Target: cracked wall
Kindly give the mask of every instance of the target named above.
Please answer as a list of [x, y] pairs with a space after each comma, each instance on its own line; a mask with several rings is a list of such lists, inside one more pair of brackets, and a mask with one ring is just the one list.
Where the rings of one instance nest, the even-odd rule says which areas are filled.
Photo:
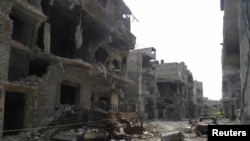
[[193, 80], [192, 73], [188, 70], [186, 64], [185, 66], [184, 62], [178, 63], [165, 63], [162, 60], [161, 64], [156, 64], [156, 78], [157, 86], [160, 96], [158, 100], [157, 101], [157, 107], [159, 111], [158, 114], [159, 117], [174, 120], [178, 120], [186, 118], [190, 118], [194, 116], [193, 105]]
[[[130, 49], [134, 49], [135, 38], [130, 31], [130, 11], [123, 1], [117, 0], [115, 1], [111, 0], [106, 3], [101, 3], [96, 0], [81, 0], [77, 1], [61, 0], [38, 0], [34, 1], [28, 0], [21, 1], [17, 0], [10, 1], [6, 0], [2, 0], [0, 6], [0, 55], [1, 60], [0, 79], [1, 83], [0, 88], [0, 115], [1, 129], [5, 130], [10, 129], [38, 127], [45, 119], [54, 114], [57, 109], [63, 104], [78, 105], [84, 109], [91, 109], [96, 106], [106, 111], [113, 112], [117, 112], [118, 108], [120, 95], [123, 93], [123, 89], [133, 82], [126, 77], [126, 57]], [[21, 112], [20, 121], [10, 118], [10, 113], [14, 112], [12, 103], [16, 102], [16, 96], [19, 101], [24, 101], [19, 103]], [[13, 126], [4, 121], [4, 118], [15, 122], [18, 126]], [[115, 10], [119, 15], [113, 16]], [[113, 17], [119, 18], [113, 21]], [[4, 136], [12, 133], [8, 132]], [[108, 25], [113, 22], [112, 26]], [[98, 13], [101, 9], [102, 13]]]

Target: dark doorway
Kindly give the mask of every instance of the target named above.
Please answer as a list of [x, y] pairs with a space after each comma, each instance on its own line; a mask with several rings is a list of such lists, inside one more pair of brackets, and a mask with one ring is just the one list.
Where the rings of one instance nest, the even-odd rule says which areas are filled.
[[79, 98], [79, 87], [75, 87], [66, 85], [61, 85], [61, 92], [60, 99], [60, 103], [63, 104], [73, 105], [78, 104], [79, 101], [77, 101]]
[[[25, 94], [21, 93], [11, 92], [6, 91], [5, 103], [4, 118], [4, 122], [3, 131], [8, 130], [23, 129], [24, 117], [25, 98]], [[17, 131], [13, 132], [5, 132], [4, 131], [3, 136], [10, 135], [15, 135], [20, 133], [20, 131]]]

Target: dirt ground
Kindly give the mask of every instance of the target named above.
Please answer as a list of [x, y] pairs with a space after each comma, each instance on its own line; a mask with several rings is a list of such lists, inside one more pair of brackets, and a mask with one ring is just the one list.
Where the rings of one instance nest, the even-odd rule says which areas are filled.
[[197, 137], [194, 132], [190, 129], [191, 126], [188, 121], [166, 121], [157, 120], [153, 121], [144, 121], [144, 123], [145, 133], [142, 138], [138, 139], [138, 138], [131, 139], [134, 141], [160, 141], [161, 139], [162, 134], [164, 134], [175, 131], [182, 131], [184, 134], [184, 140], [187, 141], [207, 141], [207, 136], [205, 135], [201, 137]]
[[[193, 130], [192, 130], [188, 120], [182, 121], [175, 121], [157, 120], [153, 120], [149, 121], [143, 121], [144, 133], [141, 138], [137, 137], [138, 138], [134, 137], [131, 141], [161, 141], [161, 135], [176, 131], [180, 131], [183, 133], [184, 137], [184, 141], [207, 141], [207, 137], [206, 135], [199, 137], [197, 137]], [[48, 140], [43, 138], [46, 138], [52, 134], [54, 130], [46, 130], [45, 134], [41, 134], [34, 132], [26, 133], [26, 132], [19, 134], [21, 135], [13, 136], [8, 136], [2, 141], [36, 141], [46, 141]], [[217, 120], [219, 125], [220, 124], [236, 124], [236, 122], [223, 119], [224, 120]]]

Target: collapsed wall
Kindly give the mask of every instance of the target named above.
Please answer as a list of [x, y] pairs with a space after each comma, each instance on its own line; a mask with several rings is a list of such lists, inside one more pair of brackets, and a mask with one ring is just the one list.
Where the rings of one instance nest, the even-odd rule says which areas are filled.
[[[84, 109], [88, 110], [96, 106], [100, 107], [105, 111], [118, 112], [118, 107], [119, 93], [121, 93], [125, 87], [133, 82], [126, 77], [126, 57], [129, 50], [134, 48], [135, 38], [130, 31], [130, 18], [131, 12], [122, 0], [110, 1], [88, 0], [79, 0], [75, 1], [65, 0], [39, 0], [33, 1], [27, 0], [1, 0], [0, 9], [0, 63], [1, 67], [0, 72], [0, 129], [4, 131], [7, 130], [22, 129], [38, 127], [43, 119], [54, 114], [57, 109], [62, 105], [77, 105]], [[19, 132], [3, 132], [3, 136], [15, 134]]]

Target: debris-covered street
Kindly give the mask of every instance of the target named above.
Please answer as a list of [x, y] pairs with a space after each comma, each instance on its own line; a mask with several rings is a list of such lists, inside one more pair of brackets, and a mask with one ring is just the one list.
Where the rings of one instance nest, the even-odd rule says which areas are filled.
[[[229, 123], [229, 120], [221, 119], [218, 122], [217, 119], [213, 117], [200, 117], [199, 119], [187, 120], [176, 121], [153, 119], [155, 120], [143, 120], [142, 117], [135, 112], [119, 112], [115, 113], [111, 112], [106, 112], [97, 107], [93, 110], [84, 110], [75, 106], [65, 105], [60, 108], [52, 115], [43, 120], [40, 127], [32, 129], [18, 130], [9, 131], [9, 135], [5, 136], [2, 141], [83, 141], [87, 140], [92, 141], [122, 141], [120, 140], [128, 141], [132, 140], [133, 141], [207, 141], [207, 125], [218, 124], [236, 124], [233, 122]], [[12, 135], [17, 131], [21, 133], [17, 135]], [[197, 127], [200, 125], [200, 128]]]
[[198, 137], [196, 135], [188, 121], [169, 121], [159, 120], [156, 120], [152, 121], [145, 121], [144, 123], [145, 131], [143, 136], [142, 139], [134, 139], [135, 141], [138, 140], [143, 141], [141, 140], [156, 141], [160, 141], [162, 135], [170, 133], [175, 133], [178, 131], [183, 133], [185, 141], [206, 141], [207, 139], [207, 137], [206, 136]]
[[[223, 79], [218, 83], [222, 84], [222, 90], [217, 93], [205, 93], [206, 89], [203, 80], [194, 76], [200, 75], [192, 69], [187, 60], [172, 61], [162, 58], [158, 58], [158, 53], [169, 53], [170, 50], [158, 51], [158, 44], [162, 38], [164, 43], [173, 40], [164, 36], [169, 31], [162, 31], [163, 34], [149, 34], [145, 31], [155, 30], [158, 26], [162, 29], [169, 26], [170, 20], [163, 12], [155, 14], [168, 22], [157, 22], [153, 19], [148, 20], [155, 22], [157, 26], [150, 25], [143, 29], [143, 34], [151, 35], [150, 40], [157, 42], [152, 45], [147, 45], [142, 48], [138, 46], [140, 38], [132, 32], [132, 22], [140, 22], [127, 4], [128, 0], [0, 0], [0, 141], [73, 141], [100, 140], [111, 141], [122, 140], [131, 141], [206, 141], [207, 124], [217, 125], [217, 118], [224, 118], [233, 121], [237, 120], [245, 124], [250, 122], [250, 98], [248, 94], [250, 90], [249, 63], [249, 34], [249, 27], [248, 0], [237, 1], [233, 0], [220, 0], [221, 11], [225, 11], [223, 27], [223, 46], [221, 59]], [[207, 65], [211, 63], [192, 57], [204, 55], [193, 51], [195, 55], [185, 52], [197, 43], [200, 50], [206, 42], [199, 43], [195, 36], [190, 36], [196, 43], [189, 46], [185, 40], [193, 30], [188, 32], [187, 37], [181, 29], [179, 34], [177, 29], [184, 26], [174, 27], [178, 39], [173, 46], [163, 45], [164, 49], [168, 47], [172, 48], [182, 42], [185, 50], [179, 50], [174, 56], [188, 55], [188, 57]], [[155, 12], [153, 4], [168, 6], [160, 3], [166, 0], [156, 2], [152, 0], [152, 6], [148, 12]], [[222, 99], [218, 100], [208, 98], [210, 94], [222, 95]], [[212, 68], [208, 67], [209, 73], [204, 74], [213, 80], [215, 76], [211, 72]], [[145, 15], [148, 19], [157, 16]], [[157, 24], [164, 23], [164, 28]], [[157, 37], [157, 40], [152, 40], [151, 37]], [[212, 58], [212, 52], [207, 61]], [[198, 36], [206, 39], [202, 34]], [[203, 29], [207, 29], [203, 24]], [[214, 90], [213, 86], [210, 90]]]
[[[144, 131], [142, 135], [135, 135], [130, 139], [133, 141], [161, 141], [161, 136], [165, 134], [173, 133], [175, 134], [180, 132], [183, 137], [183, 141], [205, 141], [207, 140], [206, 136], [197, 137], [195, 133], [191, 131], [190, 126], [191, 126], [188, 121], [167, 121], [155, 120], [153, 121], [144, 121]], [[4, 140], [5, 141], [48, 141], [48, 137], [54, 134], [58, 129], [53, 128], [55, 129], [49, 129], [42, 133], [36, 132], [23, 132], [19, 135], [15, 136], [6, 136]], [[55, 138], [53, 139], [62, 140], [73, 140], [76, 135], [82, 133], [84, 129], [80, 128], [76, 129], [65, 132], [62, 132], [53, 137]], [[103, 137], [108, 133], [106, 131], [96, 129], [98, 130], [92, 130], [85, 134], [85, 138], [93, 140], [96, 140], [92, 138], [95, 137], [100, 139], [97, 139], [101, 141], [103, 140], [107, 140]], [[179, 136], [175, 136], [175, 139], [171, 139], [174, 141], [179, 141], [178, 137], [182, 137], [177, 134]], [[119, 139], [122, 140], [126, 140], [124, 139]], [[80, 138], [79, 141], [81, 141]]]

